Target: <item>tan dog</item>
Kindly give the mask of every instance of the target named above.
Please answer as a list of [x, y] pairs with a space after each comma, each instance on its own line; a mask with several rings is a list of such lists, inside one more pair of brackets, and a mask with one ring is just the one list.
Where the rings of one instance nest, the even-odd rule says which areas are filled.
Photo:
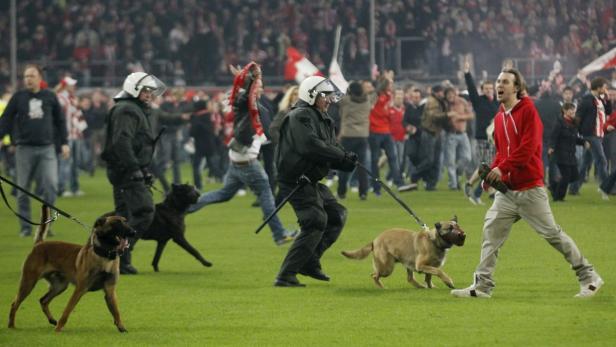
[[433, 275], [437, 276], [449, 287], [454, 289], [454, 284], [449, 276], [439, 268], [444, 264], [446, 253], [453, 245], [463, 246], [466, 235], [457, 223], [457, 219], [455, 215], [451, 221], [436, 223], [434, 229], [430, 231], [413, 232], [405, 229], [392, 229], [384, 231], [372, 242], [360, 249], [352, 251], [343, 251], [342, 254], [348, 258], [357, 259], [363, 259], [373, 252], [373, 271], [372, 278], [377, 286], [384, 288], [380, 278], [389, 276], [393, 271], [396, 261], [401, 263], [407, 268], [407, 280], [417, 288], [427, 287], [414, 280], [413, 271], [425, 274], [425, 282], [428, 288], [434, 288], [431, 279]]
[[[109, 215], [104, 215], [96, 221], [87, 243], [83, 246], [75, 244], [57, 241], [43, 241], [50, 224], [46, 224], [39, 226], [35, 239], [35, 246], [24, 262], [19, 290], [16, 297], [11, 306], [8, 327], [15, 328], [15, 314], [23, 300], [29, 295], [37, 282], [42, 278], [50, 282], [49, 291], [39, 300], [43, 311], [50, 323], [56, 326], [55, 332], [60, 332], [66, 323], [69, 315], [83, 295], [89, 291], [104, 290], [106, 303], [114, 319], [115, 324], [120, 332], [127, 332], [122, 322], [118, 309], [115, 288], [119, 275], [119, 261], [118, 254], [128, 247], [127, 238], [136, 236], [136, 232], [128, 225], [124, 217]], [[58, 323], [54, 318], [49, 309], [49, 304], [52, 299], [66, 290], [69, 282], [75, 284], [75, 289]], [[48, 207], [43, 206], [41, 221], [48, 220], [50, 212]]]

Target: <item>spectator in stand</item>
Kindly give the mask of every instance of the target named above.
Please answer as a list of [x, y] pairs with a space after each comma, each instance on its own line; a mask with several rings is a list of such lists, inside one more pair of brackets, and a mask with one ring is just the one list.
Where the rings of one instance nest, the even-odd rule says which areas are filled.
[[81, 196], [85, 194], [80, 188], [79, 181], [79, 170], [86, 156], [86, 149], [84, 141], [84, 130], [88, 127], [85, 118], [78, 104], [78, 99], [75, 92], [77, 81], [69, 76], [65, 76], [55, 89], [56, 93], [66, 119], [68, 138], [68, 142], [71, 152], [71, 157], [65, 160], [60, 158], [59, 163], [59, 171], [58, 194], [63, 197]]
[[[43, 76], [42, 69], [38, 65], [27, 64], [24, 70], [24, 81], [25, 89], [16, 92], [9, 101], [0, 119], [0, 139], [10, 133], [13, 144], [17, 147], [15, 151], [17, 184], [25, 189], [30, 190], [32, 181], [36, 182], [36, 190], [46, 202], [54, 204], [57, 195], [58, 173], [58, 166], [56, 152], [56, 145], [60, 146], [62, 158], [67, 160], [70, 155], [70, 148], [68, 144], [66, 122], [56, 95], [48, 89], [41, 89], [41, 83]], [[18, 213], [26, 219], [31, 220], [30, 199], [25, 193], [17, 191]], [[21, 236], [26, 237], [31, 235], [31, 224], [20, 218]]]

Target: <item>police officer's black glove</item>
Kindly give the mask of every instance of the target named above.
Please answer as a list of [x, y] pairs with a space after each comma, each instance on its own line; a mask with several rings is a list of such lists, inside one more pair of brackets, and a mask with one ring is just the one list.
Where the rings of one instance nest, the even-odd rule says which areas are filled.
[[132, 181], [143, 181], [144, 179], [144, 175], [142, 171], [140, 170], [135, 170], [129, 177], [129, 179]]
[[147, 187], [151, 187], [154, 183], [155, 178], [154, 177], [147, 169], [144, 169], [142, 170], [144, 178], [144, 183]]
[[306, 175], [302, 175], [298, 178], [297, 183], [299, 185], [306, 185], [311, 183], [311, 181]]
[[358, 154], [350, 151], [345, 153], [345, 159], [355, 165], [357, 165], [359, 159]]
[[358, 163], [358, 156], [356, 153], [352, 152], [348, 151], [350, 152], [345, 152], [344, 158], [342, 160], [340, 164], [341, 170], [349, 172], [354, 170]]

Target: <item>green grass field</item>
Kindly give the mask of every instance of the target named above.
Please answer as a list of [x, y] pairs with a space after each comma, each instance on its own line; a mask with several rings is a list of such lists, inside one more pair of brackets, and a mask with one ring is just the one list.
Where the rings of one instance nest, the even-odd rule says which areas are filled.
[[[101, 292], [89, 293], [80, 301], [62, 333], [56, 334], [43, 315], [37, 300], [45, 293], [46, 283], [42, 280], [18, 311], [15, 330], [6, 329], [10, 304], [16, 292], [22, 263], [32, 246], [32, 240], [18, 237], [18, 221], [5, 206], [0, 209], [0, 346], [80, 345], [115, 346], [210, 345], [271, 346], [275, 345], [338, 346], [373, 345], [467, 346], [614, 346], [616, 342], [616, 280], [614, 255], [616, 198], [609, 202], [600, 201], [594, 182], [585, 185], [580, 196], [569, 197], [566, 203], [552, 204], [556, 219], [574, 239], [607, 283], [597, 296], [583, 301], [572, 297], [579, 289], [575, 276], [563, 258], [523, 222], [517, 223], [501, 252], [496, 275], [497, 287], [490, 300], [458, 299], [449, 296], [449, 290], [436, 278], [437, 289], [423, 290], [413, 288], [406, 282], [404, 269], [399, 264], [391, 277], [383, 279], [387, 290], [377, 289], [370, 278], [371, 260], [351, 261], [339, 255], [341, 250], [358, 248], [371, 240], [382, 230], [393, 227], [418, 228], [413, 219], [387, 195], [362, 201], [352, 192], [344, 202], [349, 211], [348, 222], [340, 238], [324, 256], [321, 262], [333, 281], [326, 283], [300, 277], [307, 288], [274, 288], [272, 284], [288, 246], [275, 247], [267, 227], [259, 236], [252, 233], [261, 220], [261, 210], [250, 207], [254, 196], [237, 197], [227, 203], [210, 206], [187, 218], [187, 238], [215, 266], [206, 269], [175, 244], [168, 244], [160, 264], [161, 273], [154, 273], [150, 265], [156, 244], [150, 241], [139, 241], [133, 256], [139, 275], [121, 277], [118, 288], [121, 315], [129, 333], [121, 335], [116, 329]], [[488, 206], [472, 206], [460, 192], [450, 192], [442, 184], [439, 191], [430, 193], [422, 191], [402, 194], [403, 199], [429, 224], [458, 215], [460, 224], [468, 236], [466, 246], [451, 250], [444, 268], [459, 288], [467, 286], [478, 261], [483, 217]], [[111, 189], [101, 170], [94, 177], [82, 176], [83, 197], [58, 199], [57, 205], [90, 224], [101, 214], [112, 209]], [[78, 225], [61, 217], [53, 226], [56, 239], [84, 244], [88, 234]], [[50, 305], [55, 317], [59, 317], [72, 291], [71, 287]], [[293, 211], [288, 205], [280, 212], [285, 226], [297, 227]], [[155, 202], [163, 197], [155, 192]], [[38, 217], [39, 204], [33, 205]], [[207, 191], [218, 185], [207, 185]]]

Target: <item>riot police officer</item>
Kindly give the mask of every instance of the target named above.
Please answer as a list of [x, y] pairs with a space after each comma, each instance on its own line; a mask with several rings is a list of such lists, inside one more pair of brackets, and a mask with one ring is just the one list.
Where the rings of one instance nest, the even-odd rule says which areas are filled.
[[305, 79], [299, 86], [299, 100], [291, 110], [281, 126], [279, 143], [276, 155], [280, 197], [288, 196], [299, 183], [299, 188], [289, 199], [299, 221], [301, 231], [290, 248], [284, 260], [274, 285], [284, 287], [303, 287], [296, 277], [298, 273], [318, 280], [329, 281], [329, 277], [322, 271], [320, 259], [323, 254], [338, 238], [346, 221], [347, 212], [345, 207], [338, 203], [329, 188], [319, 182], [332, 168], [350, 172], [355, 168], [358, 158], [357, 154], [345, 151], [337, 142], [334, 129], [334, 122], [327, 112], [329, 104], [339, 101], [341, 94], [331, 81], [319, 76], [313, 76]]
[[[146, 170], [152, 160], [155, 142], [149, 116], [150, 109], [149, 105], [155, 96], [162, 94], [165, 89], [164, 84], [154, 76], [143, 72], [136, 72], [128, 75], [124, 81], [122, 91], [114, 97], [115, 104], [110, 111], [106, 119], [107, 126], [105, 147], [101, 157], [107, 163], [107, 177], [113, 187], [113, 196], [116, 213], [127, 218], [129, 225], [134, 228], [139, 236], [148, 228], [152, 221], [154, 214], [154, 205], [151, 193], [148, 188], [152, 183], [152, 175]], [[138, 238], [131, 240], [129, 249], [125, 250], [120, 259], [120, 274], [136, 274], [137, 270], [131, 265], [131, 252]]]

